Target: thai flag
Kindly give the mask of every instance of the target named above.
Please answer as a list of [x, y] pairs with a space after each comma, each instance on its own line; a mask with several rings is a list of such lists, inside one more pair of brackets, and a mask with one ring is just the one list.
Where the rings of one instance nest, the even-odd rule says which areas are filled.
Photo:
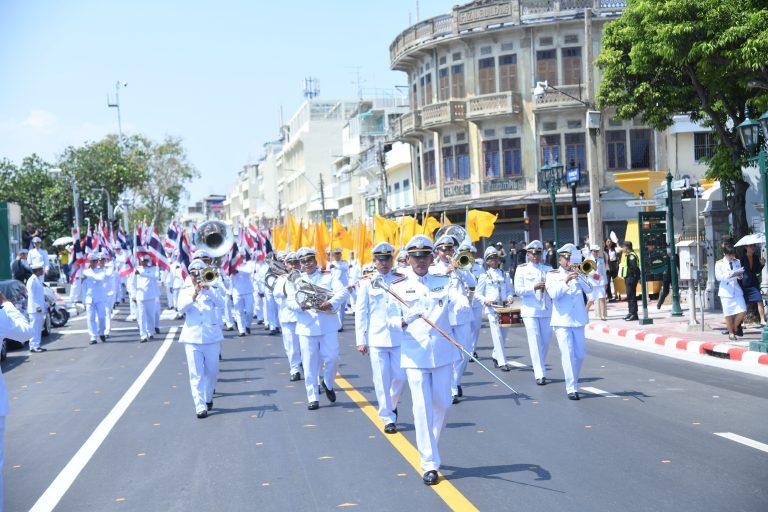
[[98, 242], [92, 233], [90, 226], [89, 226], [86, 233], [85, 246], [85, 252], [86, 256], [98, 249]]
[[119, 273], [120, 278], [127, 277], [133, 273], [135, 269], [134, 263], [133, 261], [133, 257], [129, 255], [126, 259], [126, 265], [124, 269]]
[[122, 228], [118, 230], [117, 236], [117, 240], [121, 247], [122, 248], [126, 250], [129, 249], [129, 241], [127, 235], [123, 230]]
[[242, 264], [244, 260], [244, 256], [238, 248], [237, 243], [234, 243], [224, 262], [222, 266], [222, 271], [228, 275], [232, 275], [236, 272], [238, 267]]
[[191, 258], [191, 248], [187, 238], [186, 232], [182, 231], [179, 241], [177, 255], [177, 260], [180, 264], [183, 279], [186, 279], [188, 272], [188, 266], [190, 262]]
[[70, 283], [74, 283], [76, 278], [80, 271], [81, 267], [85, 260], [81, 253], [82, 248], [80, 243], [79, 234], [79, 230], [77, 226], [74, 226], [72, 230], [72, 239], [73, 239], [71, 252], [69, 258], [72, 263], [70, 273]]
[[150, 232], [147, 250], [156, 265], [165, 270], [169, 270], [170, 268], [167, 257], [165, 253], [158, 233], [156, 229], [152, 228]]
[[167, 230], [166, 234], [166, 238], [163, 242], [165, 249], [169, 252], [173, 253], [177, 248], [179, 243], [179, 239], [180, 231], [176, 221], [173, 221]]

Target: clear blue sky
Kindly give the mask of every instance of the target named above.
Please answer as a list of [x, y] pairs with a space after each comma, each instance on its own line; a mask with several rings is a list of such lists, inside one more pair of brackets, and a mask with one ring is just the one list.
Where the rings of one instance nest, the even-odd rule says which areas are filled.
[[[226, 193], [242, 165], [259, 157], [262, 143], [276, 137], [281, 104], [287, 119], [302, 102], [301, 81], [307, 74], [319, 78], [322, 98], [354, 97], [357, 65], [365, 88], [389, 88], [406, 82], [404, 73], [389, 71], [388, 47], [395, 35], [408, 26], [409, 12], [415, 22], [416, 0], [232, 1], [93, 1], [0, 0], [0, 156], [18, 162], [33, 151], [51, 160], [68, 145], [96, 139], [117, 131], [116, 112], [106, 106], [108, 92], [113, 94], [116, 79], [129, 83], [120, 93], [124, 133], [142, 133], [157, 139], [169, 135], [181, 137], [202, 177], [188, 188], [193, 201], [208, 193]], [[449, 12], [454, 2], [442, 0], [420, 0], [421, 19]]]

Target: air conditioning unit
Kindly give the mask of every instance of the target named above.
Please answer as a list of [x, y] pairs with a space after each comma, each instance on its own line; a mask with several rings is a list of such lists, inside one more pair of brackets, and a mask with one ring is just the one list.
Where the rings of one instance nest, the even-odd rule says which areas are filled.
[[601, 115], [602, 115], [601, 111], [591, 110], [586, 110], [586, 120], [585, 124], [588, 129], [594, 129], [599, 130], [601, 127]]

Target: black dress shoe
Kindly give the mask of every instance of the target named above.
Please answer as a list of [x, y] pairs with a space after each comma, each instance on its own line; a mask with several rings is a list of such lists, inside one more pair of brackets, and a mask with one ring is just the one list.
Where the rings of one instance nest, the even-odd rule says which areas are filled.
[[145, 343], [149, 340], [145, 337], [143, 337], [140, 339], [140, 343]]
[[735, 333], [738, 336], [744, 336], [744, 334], [743, 330], [742, 325], [739, 325]]
[[324, 382], [324, 381], [321, 380], [320, 385], [319, 383], [319, 388], [320, 392], [324, 392], [323, 393], [327, 391], [327, 388]]
[[257, 325], [263, 325], [264, 323], [262, 320], [258, 320], [257, 323]]
[[250, 327], [246, 327], [246, 332], [249, 336], [251, 333], [251, 329]]
[[640, 318], [636, 315], [629, 315], [629, 316], [625, 318], [625, 320], [630, 321], [638, 321], [639, 319]]
[[342, 327], [340, 328], [339, 328], [337, 332], [343, 332], [344, 330], [344, 328]]
[[156, 334], [160, 334], [160, 330], [157, 326], [154, 330]]
[[398, 410], [399, 409], [395, 408], [394, 407], [393, 412], [395, 414], [395, 418], [397, 422], [398, 416]]
[[436, 485], [438, 482], [439, 478], [437, 472], [438, 471], [432, 470], [430, 471], [424, 472], [423, 479], [424, 484], [429, 485]]
[[211, 401], [206, 403], [207, 410], [210, 411], [212, 409], [213, 405], [213, 401], [211, 399]]
[[508, 364], [504, 363], [506, 364], [499, 366], [499, 369], [502, 371], [507, 372], [511, 371], [512, 367]]
[[630, 319], [632, 315], [627, 314], [627, 316], [626, 314], [624, 318], [623, 316], [623, 320], [627, 321], [628, 320]]
[[152, 334], [150, 334], [149, 337], [150, 340], [154, 340], [154, 335]]
[[497, 360], [494, 359], [493, 361], [494, 363], [494, 368], [499, 368], [500, 366], [497, 361]]
[[327, 387], [325, 393], [329, 401], [332, 403], [336, 402], [336, 394], [334, 390], [332, 389], [327, 389]]
[[269, 335], [275, 335], [279, 333], [277, 329], [273, 329], [269, 331]]
[[458, 397], [463, 397], [463, 390], [460, 384], [459, 386], [458, 384], [457, 389], [458, 393], [457, 394]]
[[110, 338], [110, 335], [109, 334], [105, 334], [104, 336], [105, 340]]
[[541, 377], [543, 378], [536, 379], [536, 384], [542, 386], [547, 384], [547, 380], [546, 377]]
[[317, 401], [313, 401], [308, 404], [308, 410], [317, 410], [319, 407], [319, 402]]
[[390, 423], [386, 425], [385, 424], [384, 431], [386, 434], [393, 434], [397, 432], [397, 428], [395, 424], [396, 423]]
[[299, 381], [301, 378], [300, 373], [296, 372], [291, 374], [290, 379], [291, 382]]
[[245, 333], [241, 332], [239, 334], [238, 332], [238, 337], [245, 337], [246, 335]]
[[580, 400], [580, 397], [578, 392], [570, 392], [572, 393], [568, 393], [567, 396], [569, 400]]
[[198, 413], [197, 414], [197, 418], [200, 419], [206, 418], [208, 415], [207, 409]]
[[477, 353], [478, 352], [473, 352], [473, 358], [475, 359], [470, 359], [470, 362], [475, 362], [473, 361], [479, 359], [479, 357]]
[[89, 341], [89, 344], [93, 345], [98, 343], [97, 342], [95, 339], [93, 339]]
[[219, 361], [222, 361], [223, 359], [221, 352], [218, 357]]
[[99, 338], [100, 339], [102, 343], [106, 341], [106, 339], [105, 335], [100, 335]]
[[29, 352], [34, 353], [42, 353], [43, 351], [42, 349], [38, 348], [32, 348], [34, 349], [30, 349]]
[[229, 332], [229, 331], [233, 331], [235, 329], [233, 328], [235, 327], [231, 326], [224, 329]]
[[452, 404], [458, 404], [460, 401], [458, 396], [457, 395], [453, 395], [452, 402]]

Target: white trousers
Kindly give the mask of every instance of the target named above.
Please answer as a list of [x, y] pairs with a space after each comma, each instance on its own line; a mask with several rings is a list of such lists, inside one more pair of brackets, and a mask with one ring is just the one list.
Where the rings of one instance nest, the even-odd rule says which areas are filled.
[[253, 308], [254, 294], [248, 294], [246, 295], [239, 295], [233, 300], [235, 320], [240, 333], [245, 333], [247, 328], [251, 327], [253, 316]]
[[115, 302], [121, 302], [123, 299], [124, 292], [123, 287], [123, 278], [118, 277], [116, 280], [115, 295]]
[[523, 320], [526, 330], [527, 338], [535, 379], [546, 377], [546, 373], [545, 362], [548, 350], [552, 327], [550, 325], [551, 317], [524, 317]]
[[[465, 353], [460, 351], [460, 358], [452, 363], [452, 371], [451, 390], [454, 395], [458, 394], [458, 390], [457, 386], [461, 385], [462, 376], [469, 360]], [[466, 323], [452, 327], [454, 339], [458, 342], [467, 350], [472, 353], [472, 327], [471, 323]]]
[[212, 401], [219, 368], [219, 356], [222, 344], [218, 343], [198, 344], [184, 343], [188, 367], [190, 384], [193, 399], [197, 413], [207, 410], [206, 403]]
[[72, 284], [70, 296], [70, 303], [82, 302], [82, 279], [76, 279]]
[[347, 303], [347, 299], [344, 302], [339, 305], [339, 308], [336, 314], [339, 321], [340, 328], [343, 328], [344, 326], [345, 311]]
[[315, 336], [299, 335], [301, 355], [305, 374], [304, 378], [308, 402], [318, 401], [318, 391], [320, 371], [324, 364], [323, 375], [323, 381], [328, 389], [334, 389], [339, 351], [338, 332], [334, 331]]
[[470, 352], [476, 351], [477, 341], [478, 341], [481, 328], [482, 324], [483, 310], [482, 308], [479, 309], [473, 308], [472, 313], [471, 331], [471, 335], [472, 343]]
[[126, 320], [135, 320], [137, 317], [136, 304], [133, 299], [129, 293], [129, 314]]
[[170, 287], [166, 286], [167, 307], [170, 309], [175, 309], [175, 299], [173, 291], [174, 290]]
[[181, 288], [173, 288], [172, 291], [172, 298], [174, 306], [175, 309], [179, 302], [178, 299]]
[[375, 347], [369, 346], [373, 382], [378, 404], [378, 414], [384, 425], [395, 423], [396, 417], [393, 411], [399, 402], [406, 379], [404, 370], [400, 367], [400, 347]]
[[160, 323], [161, 311], [161, 306], [160, 297], [158, 294], [158, 296], [155, 300], [154, 319], [154, 323], [153, 327], [159, 327]]
[[144, 300], [137, 303], [137, 321], [139, 329], [139, 333], [140, 339], [154, 335], [155, 317], [157, 307], [157, 303], [155, 299]]
[[43, 312], [34, 312], [28, 314], [32, 325], [32, 336], [29, 341], [29, 349], [40, 348], [41, 343], [41, 339], [44, 321], [45, 316]]
[[579, 375], [585, 354], [585, 340], [584, 327], [553, 327], [561, 355], [561, 359], [565, 378], [566, 392], [569, 393], [578, 391], [578, 383]]
[[298, 373], [302, 361], [300, 344], [298, 335], [295, 332], [296, 326], [296, 322], [284, 322], [281, 324], [282, 330], [282, 335], [285, 351], [289, 362], [291, 374]]
[[507, 363], [504, 352], [506, 337], [506, 329], [499, 326], [495, 313], [488, 313], [489, 326], [493, 344], [492, 358], [496, 360], [499, 365], [503, 365]]
[[417, 447], [420, 457], [422, 471], [438, 470], [441, 462], [438, 450], [438, 441], [446, 419], [446, 413], [451, 404], [451, 365], [446, 365], [435, 368], [427, 369], [417, 369], [409, 368], [405, 370], [411, 392], [413, 408], [414, 424], [416, 435]]
[[86, 305], [87, 313], [87, 323], [89, 335], [91, 340], [95, 340], [97, 337], [106, 333], [106, 319], [111, 315], [111, 311], [109, 311], [109, 303], [105, 302], [99, 302], [95, 303], [90, 303]]
[[253, 298], [253, 308], [252, 317], [257, 319], [259, 321], [264, 321], [264, 310], [263, 312], [264, 304], [264, 297], [260, 296], [258, 293], [254, 293]]
[[231, 295], [225, 295], [224, 302], [224, 321], [225, 327], [229, 328], [233, 326], [234, 322], [233, 313], [233, 304]]
[[276, 329], [280, 326], [278, 314], [278, 309], [277, 304], [274, 299], [271, 295], [266, 295], [264, 299], [264, 319], [265, 323], [272, 329]]

